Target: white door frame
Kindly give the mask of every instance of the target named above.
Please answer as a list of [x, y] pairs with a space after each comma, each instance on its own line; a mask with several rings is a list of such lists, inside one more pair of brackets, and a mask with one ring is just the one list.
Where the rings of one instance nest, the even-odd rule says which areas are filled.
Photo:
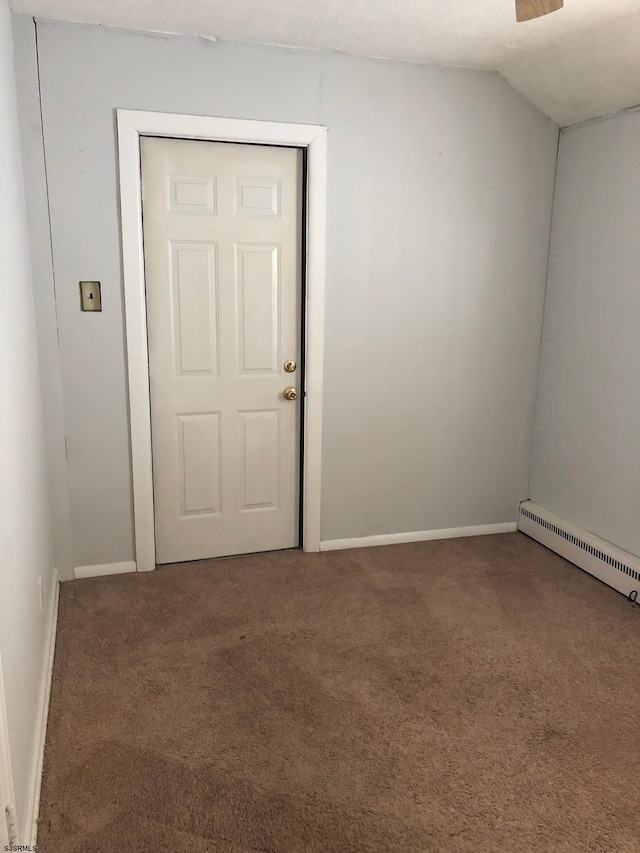
[[302, 493], [303, 505], [302, 544], [304, 551], [318, 551], [320, 547], [320, 515], [325, 253], [326, 215], [327, 128], [321, 126], [125, 110], [117, 110], [117, 122], [126, 337], [128, 370], [136, 567], [139, 572], [155, 569], [154, 519], [149, 380], [142, 218], [140, 136], [152, 136], [300, 147], [307, 151], [305, 309], [305, 380]]
[[8, 815], [6, 809], [11, 809], [10, 815], [15, 821], [15, 800], [13, 783], [8, 726], [6, 710], [2, 660], [0, 655], [0, 841], [2, 847], [16, 841], [8, 837]]

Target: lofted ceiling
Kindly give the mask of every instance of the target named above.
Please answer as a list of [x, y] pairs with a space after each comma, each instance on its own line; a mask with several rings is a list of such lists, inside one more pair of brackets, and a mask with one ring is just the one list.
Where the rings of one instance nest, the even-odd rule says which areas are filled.
[[640, 104], [640, 0], [565, 0], [565, 8], [545, 17], [519, 24], [515, 22], [514, 0], [348, 0], [211, 0], [11, 0], [14, 12], [56, 19], [316, 49], [426, 63], [498, 70], [514, 87], [562, 126]]

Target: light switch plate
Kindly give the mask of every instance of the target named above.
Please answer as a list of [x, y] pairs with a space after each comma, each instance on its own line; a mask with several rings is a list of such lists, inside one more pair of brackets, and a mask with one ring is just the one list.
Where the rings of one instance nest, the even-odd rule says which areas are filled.
[[101, 296], [101, 285], [99, 281], [80, 281], [81, 311], [89, 311], [98, 312], [102, 311]]

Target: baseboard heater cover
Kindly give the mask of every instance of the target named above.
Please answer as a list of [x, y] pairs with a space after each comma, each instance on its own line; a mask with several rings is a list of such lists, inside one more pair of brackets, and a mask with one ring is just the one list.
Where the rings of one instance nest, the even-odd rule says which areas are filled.
[[518, 529], [626, 596], [640, 597], [640, 559], [602, 539], [578, 527], [531, 501], [525, 501], [520, 506]]

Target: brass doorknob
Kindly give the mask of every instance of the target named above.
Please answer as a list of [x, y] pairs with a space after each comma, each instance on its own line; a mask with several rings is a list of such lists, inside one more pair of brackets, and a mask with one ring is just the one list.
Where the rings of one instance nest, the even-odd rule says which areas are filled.
[[295, 401], [298, 397], [298, 393], [296, 389], [292, 387], [288, 387], [284, 389], [283, 394], [284, 398], [290, 401]]
[[293, 360], [286, 360], [283, 365], [285, 372], [289, 373], [293, 373], [296, 369], [297, 366], [295, 361]]

